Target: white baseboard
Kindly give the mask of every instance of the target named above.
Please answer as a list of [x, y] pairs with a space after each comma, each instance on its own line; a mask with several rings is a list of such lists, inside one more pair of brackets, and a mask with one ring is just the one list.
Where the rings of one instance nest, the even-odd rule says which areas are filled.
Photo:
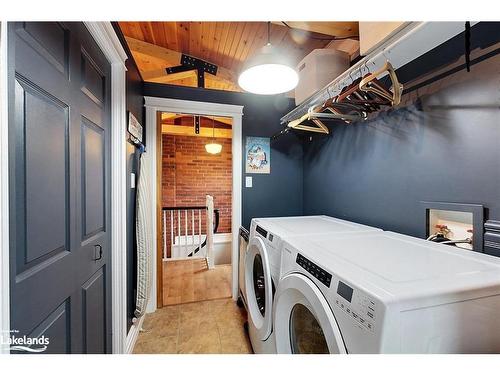
[[136, 343], [138, 338], [139, 333], [142, 327], [145, 318], [144, 314], [136, 323], [132, 325], [127, 335], [125, 345], [125, 354], [132, 354]]

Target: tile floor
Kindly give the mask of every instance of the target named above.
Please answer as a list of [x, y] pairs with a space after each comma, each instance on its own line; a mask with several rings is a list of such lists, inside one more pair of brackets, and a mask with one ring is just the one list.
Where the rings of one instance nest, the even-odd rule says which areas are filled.
[[174, 305], [191, 302], [209, 300], [214, 299], [227, 298], [231, 296], [231, 282], [232, 270], [231, 265], [216, 265], [214, 269], [208, 270], [204, 259], [192, 259], [188, 260], [167, 261], [163, 262], [163, 302], [164, 306]]
[[151, 314], [147, 314], [143, 327], [145, 331], [140, 333], [134, 350], [136, 354], [186, 353], [209, 354], [248, 354], [252, 353], [251, 345], [243, 326], [247, 318], [245, 310], [238, 308], [235, 302], [229, 298], [219, 299], [164, 307]]

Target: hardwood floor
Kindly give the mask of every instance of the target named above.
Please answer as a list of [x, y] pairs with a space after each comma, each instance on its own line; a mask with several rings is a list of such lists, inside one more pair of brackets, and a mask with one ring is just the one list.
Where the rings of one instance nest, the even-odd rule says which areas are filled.
[[163, 262], [163, 302], [164, 306], [168, 306], [186, 303], [231, 297], [231, 265], [217, 265], [213, 270], [208, 270], [204, 259], [194, 259], [192, 260], [183, 260]]
[[133, 354], [160, 354], [187, 353], [208, 354], [212, 353], [229, 354], [249, 354], [253, 352], [248, 336], [244, 329], [243, 325], [247, 318], [245, 310], [238, 308], [235, 302], [229, 298], [164, 307], [151, 314], [146, 315], [143, 327], [144, 331], [140, 332]]

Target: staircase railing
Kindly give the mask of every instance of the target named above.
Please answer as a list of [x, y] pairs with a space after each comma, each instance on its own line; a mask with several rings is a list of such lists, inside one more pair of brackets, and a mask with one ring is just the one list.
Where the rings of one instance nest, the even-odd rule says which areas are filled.
[[207, 197], [207, 204], [204, 206], [185, 206], [163, 207], [162, 212], [163, 229], [162, 233], [163, 237], [163, 260], [173, 259], [206, 258], [208, 268], [213, 268], [214, 264], [213, 249], [213, 234], [217, 232], [220, 220], [220, 214], [219, 210], [213, 208], [213, 199], [211, 200]]
[[[213, 232], [214, 234], [217, 233], [220, 220], [220, 213], [219, 209], [214, 209], [214, 227]], [[206, 236], [202, 244], [194, 249], [189, 255], [188, 253], [188, 257], [191, 257], [195, 255], [196, 254], [207, 245], [207, 238]]]

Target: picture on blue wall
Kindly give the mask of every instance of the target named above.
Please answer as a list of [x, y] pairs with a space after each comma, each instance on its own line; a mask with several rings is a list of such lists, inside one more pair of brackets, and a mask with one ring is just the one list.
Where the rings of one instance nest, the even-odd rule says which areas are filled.
[[245, 172], [249, 173], [270, 174], [270, 138], [260, 137], [247, 137], [246, 140], [245, 154], [246, 160], [246, 168]]

